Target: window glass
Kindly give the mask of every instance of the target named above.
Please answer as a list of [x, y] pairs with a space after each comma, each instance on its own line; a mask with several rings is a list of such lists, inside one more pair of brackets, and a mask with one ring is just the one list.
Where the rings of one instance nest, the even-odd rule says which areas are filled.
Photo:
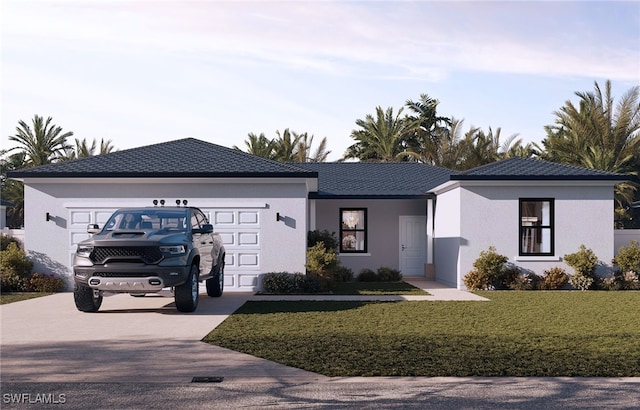
[[520, 255], [553, 255], [553, 199], [520, 199]]
[[340, 209], [340, 251], [346, 253], [354, 253], [361, 252], [363, 253], [367, 251], [367, 230], [366, 209]]

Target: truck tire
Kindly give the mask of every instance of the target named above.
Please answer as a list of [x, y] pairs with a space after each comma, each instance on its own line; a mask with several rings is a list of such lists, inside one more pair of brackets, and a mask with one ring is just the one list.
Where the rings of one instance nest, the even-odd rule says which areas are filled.
[[224, 260], [221, 264], [220, 262], [212, 278], [206, 280], [206, 285], [207, 295], [211, 297], [218, 297], [222, 296], [224, 285]]
[[175, 304], [178, 311], [183, 312], [192, 312], [196, 310], [199, 298], [199, 284], [198, 280], [199, 272], [199, 267], [194, 263], [191, 267], [187, 281], [183, 284], [175, 287]]
[[75, 304], [78, 310], [84, 312], [97, 312], [101, 305], [103, 299], [102, 294], [95, 298], [93, 289], [87, 286], [80, 285], [78, 284], [74, 284], [74, 298]]

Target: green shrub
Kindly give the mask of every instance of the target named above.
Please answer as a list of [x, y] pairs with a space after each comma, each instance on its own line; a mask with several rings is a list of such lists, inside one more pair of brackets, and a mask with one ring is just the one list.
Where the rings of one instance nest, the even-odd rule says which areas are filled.
[[517, 290], [535, 290], [539, 289], [542, 278], [538, 275], [532, 272], [526, 273], [520, 273], [515, 279], [511, 286], [512, 289]]
[[360, 271], [357, 277], [357, 280], [363, 282], [374, 282], [378, 281], [377, 273], [370, 269], [365, 268]]
[[464, 284], [468, 289], [475, 290], [486, 290], [498, 288], [502, 286], [502, 282], [505, 265], [508, 260], [506, 256], [497, 253], [495, 247], [490, 246], [488, 250], [481, 252], [479, 257], [474, 261], [473, 265], [475, 269], [469, 272], [463, 279]]
[[521, 275], [520, 274], [520, 270], [517, 266], [513, 265], [512, 266], [506, 267], [501, 271], [494, 285], [496, 289], [515, 289], [516, 283]]
[[322, 288], [330, 289], [332, 287], [334, 280], [334, 273], [339, 265], [339, 260], [337, 254], [331, 249], [326, 249], [324, 242], [318, 242], [307, 251], [307, 262], [305, 266], [307, 275], [311, 277], [318, 278], [322, 284], [323, 282]]
[[283, 294], [316, 293], [320, 291], [320, 282], [318, 278], [310, 277], [301, 273], [275, 272], [265, 274], [262, 284], [263, 290], [268, 293]]
[[325, 244], [325, 249], [332, 250], [337, 254], [339, 247], [339, 241], [337, 237], [335, 232], [330, 232], [327, 230], [318, 231], [320, 230], [308, 231], [307, 242], [307, 247], [310, 248], [314, 247], [317, 243], [321, 242]]
[[380, 267], [377, 271], [377, 280], [381, 282], [396, 282], [402, 280], [402, 273], [398, 270], [387, 267]]
[[337, 265], [339, 266], [335, 267], [332, 273], [332, 277], [335, 283], [349, 282], [353, 281], [354, 277], [353, 270], [347, 267], [341, 265]]
[[569, 276], [567, 274], [565, 270], [560, 267], [553, 267], [548, 269], [543, 272], [543, 276], [541, 281], [540, 288], [546, 290], [555, 290], [560, 289], [566, 285], [569, 280]]
[[598, 261], [597, 257], [591, 249], [586, 248], [583, 243], [580, 247], [579, 251], [571, 254], [564, 255], [564, 259], [565, 263], [574, 269], [574, 274], [570, 277], [569, 281], [573, 287], [582, 290], [587, 290], [595, 287], [598, 283], [595, 272]]
[[7, 249], [0, 252], [0, 290], [9, 292], [14, 291], [27, 291], [29, 286], [28, 281], [33, 264], [27, 258], [24, 250], [18, 247], [16, 243], [13, 242], [8, 244]]
[[48, 293], [59, 292], [63, 290], [65, 285], [64, 280], [58, 276], [34, 273], [29, 280], [30, 290], [36, 292], [46, 292]]
[[634, 240], [630, 242], [627, 246], [620, 247], [617, 254], [611, 262], [619, 267], [622, 272], [635, 272], [636, 275], [640, 273], [640, 246], [638, 242]]
[[21, 243], [18, 239], [4, 234], [0, 234], [0, 251], [4, 251], [7, 250], [8, 246], [10, 243], [14, 243], [19, 247], [21, 247]]

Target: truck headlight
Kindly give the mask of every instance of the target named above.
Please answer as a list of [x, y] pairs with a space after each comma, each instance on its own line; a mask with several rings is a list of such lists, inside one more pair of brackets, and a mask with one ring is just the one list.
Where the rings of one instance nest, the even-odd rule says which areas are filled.
[[171, 245], [167, 246], [160, 246], [160, 250], [164, 253], [167, 253], [173, 255], [178, 255], [186, 253], [186, 246], [184, 245]]
[[76, 254], [79, 256], [88, 258], [93, 251], [95, 246], [91, 245], [78, 245], [77, 248]]

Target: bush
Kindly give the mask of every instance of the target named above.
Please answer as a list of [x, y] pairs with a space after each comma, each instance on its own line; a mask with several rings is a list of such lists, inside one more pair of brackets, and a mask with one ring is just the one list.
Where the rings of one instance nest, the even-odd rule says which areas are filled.
[[21, 243], [18, 239], [4, 234], [0, 234], [0, 251], [4, 251], [7, 250], [8, 246], [11, 243], [15, 243], [20, 249], [21, 247]]
[[381, 282], [396, 282], [402, 280], [402, 273], [398, 270], [387, 267], [380, 267], [377, 271], [377, 280]]
[[534, 273], [530, 272], [528, 273], [520, 273], [515, 279], [511, 286], [512, 289], [517, 290], [534, 290], [539, 289], [542, 278]]
[[338, 265], [332, 273], [332, 279], [336, 282], [349, 282], [353, 281], [354, 277], [353, 270], [347, 267], [340, 265]]
[[635, 272], [636, 276], [640, 271], [640, 246], [638, 242], [634, 240], [630, 242], [627, 246], [620, 247], [617, 254], [611, 262], [619, 267], [622, 272]]
[[360, 271], [357, 277], [357, 280], [363, 282], [375, 282], [378, 280], [376, 272], [370, 269], [365, 268]]
[[25, 251], [18, 247], [19, 246], [13, 242], [8, 244], [7, 249], [0, 252], [0, 290], [5, 292], [18, 291], [26, 291], [29, 287], [28, 281], [33, 264], [26, 256]]
[[494, 285], [496, 289], [515, 289], [516, 283], [521, 275], [520, 274], [520, 270], [517, 266], [513, 265], [503, 269], [500, 273], [495, 284]]
[[336, 254], [339, 249], [339, 242], [335, 232], [329, 232], [328, 230], [318, 231], [320, 230], [308, 231], [307, 243], [307, 247], [310, 248], [314, 247], [316, 244], [322, 242], [327, 250], [333, 250]]
[[321, 288], [324, 290], [329, 289], [332, 287], [334, 280], [334, 273], [339, 265], [339, 260], [337, 254], [331, 249], [326, 249], [323, 242], [317, 242], [314, 246], [307, 250], [307, 262], [305, 266], [307, 275], [308, 276], [318, 279], [322, 285]]
[[320, 282], [318, 278], [310, 277], [301, 273], [296, 273], [292, 274], [287, 272], [271, 272], [273, 273], [268, 273], [264, 276], [262, 286], [265, 292], [269, 293], [280, 294], [318, 293], [320, 289]]
[[31, 291], [38, 292], [49, 292], [47, 293], [59, 292], [63, 290], [65, 285], [64, 280], [58, 276], [34, 273], [28, 281], [29, 285]]
[[591, 249], [587, 249], [583, 243], [580, 247], [579, 251], [571, 254], [564, 255], [564, 259], [565, 263], [574, 269], [574, 274], [570, 277], [569, 281], [573, 287], [582, 290], [587, 290], [596, 286], [598, 282], [596, 277], [595, 270], [598, 262], [598, 258]]
[[509, 259], [505, 256], [497, 253], [495, 247], [491, 246], [487, 251], [482, 251], [479, 256], [473, 264], [475, 269], [469, 272], [463, 279], [464, 284], [468, 289], [475, 290], [486, 290], [498, 288], [502, 286], [505, 264]]
[[569, 278], [565, 270], [559, 267], [553, 267], [543, 272], [543, 275], [540, 288], [546, 290], [555, 290], [560, 289], [566, 285], [569, 280]]

